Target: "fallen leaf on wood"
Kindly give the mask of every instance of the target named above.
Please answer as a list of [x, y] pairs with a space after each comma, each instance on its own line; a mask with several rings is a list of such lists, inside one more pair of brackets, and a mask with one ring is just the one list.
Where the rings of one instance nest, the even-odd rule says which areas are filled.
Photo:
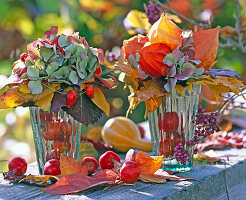
[[216, 156], [214, 156], [207, 155], [212, 153], [208, 153], [211, 152], [213, 153], [215, 151], [209, 151], [205, 153], [203, 153], [195, 154], [194, 156], [194, 160], [201, 161], [201, 160], [204, 161], [212, 162], [213, 163], [218, 162], [224, 160], [225, 160], [225, 157], [229, 162], [229, 156], [227, 155], [217, 155], [217, 157], [215, 153], [214, 155]]
[[43, 191], [53, 195], [69, 194], [73, 193], [77, 193], [88, 189], [97, 186], [101, 185], [108, 184], [112, 183], [112, 181], [105, 181], [84, 175], [80, 174], [70, 174], [72, 175], [65, 176], [61, 178], [53, 185], [43, 190]]
[[141, 151], [141, 152], [136, 153], [136, 154], [132, 161], [136, 162], [139, 165], [141, 173], [144, 174], [153, 174], [161, 167], [163, 158], [164, 157], [160, 156], [152, 157], [150, 156], [146, 153]]
[[[173, 173], [175, 172], [166, 171], [162, 169], [159, 169], [153, 174], [152, 175], [148, 174], [140, 174], [139, 179], [140, 180], [144, 182], [162, 183], [165, 183], [167, 179], [168, 180], [177, 181], [191, 180], [195, 180], [197, 179], [192, 177], [188, 177], [180, 176], [171, 174]], [[172, 173], [170, 174], [168, 173]]]
[[118, 174], [113, 171], [114, 170], [108, 169], [104, 169], [98, 172], [94, 175], [92, 177], [100, 180], [107, 181], [115, 181], [116, 178]]
[[76, 174], [88, 175], [88, 170], [86, 166], [87, 165], [80, 165], [75, 159], [71, 157], [67, 157], [62, 155], [60, 159], [60, 165], [61, 175], [60, 173], [59, 177], [66, 176], [68, 175], [78, 173]]

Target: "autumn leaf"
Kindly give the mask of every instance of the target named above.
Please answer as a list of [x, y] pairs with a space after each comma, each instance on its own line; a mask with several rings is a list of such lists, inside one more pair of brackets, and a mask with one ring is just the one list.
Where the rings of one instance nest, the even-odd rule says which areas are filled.
[[46, 186], [52, 184], [58, 180], [59, 179], [55, 176], [38, 175], [37, 175], [28, 175], [28, 176], [21, 180], [20, 182], [23, 182], [28, 183], [33, 185]]
[[69, 194], [73, 193], [77, 193], [85, 190], [91, 188], [101, 185], [108, 184], [112, 183], [112, 181], [105, 181], [87, 176], [86, 175], [78, 174], [75, 173], [61, 178], [53, 185], [43, 190], [43, 191], [53, 195]]
[[145, 113], [145, 117], [144, 115], [145, 119], [148, 115], [149, 114], [151, 113], [159, 107], [162, 103], [163, 97], [153, 97], [145, 101], [146, 108]]
[[138, 99], [134, 92], [132, 93], [128, 96], [129, 107], [127, 111], [126, 116], [128, 116], [131, 112], [132, 114], [132, 112], [138, 104]]
[[215, 60], [217, 53], [219, 41], [218, 35], [219, 37], [219, 31], [220, 27], [218, 26], [218, 27], [213, 29], [203, 30], [198, 32], [193, 35], [195, 56], [194, 59], [196, 60], [200, 60], [201, 62], [198, 66], [198, 67], [202, 67], [206, 70], [205, 71], [212, 67], [215, 62]]
[[71, 157], [67, 157], [62, 155], [60, 159], [60, 163], [61, 175], [60, 173], [59, 177], [66, 176], [68, 175], [78, 173], [76, 174], [88, 175], [88, 171], [86, 165], [80, 165], [75, 159]]
[[245, 87], [242, 81], [234, 77], [229, 77], [219, 76], [218, 75], [216, 79], [214, 79], [209, 76], [203, 76], [205, 77], [192, 81], [194, 82], [188, 82], [188, 84], [205, 84], [209, 86], [214, 95], [217, 102], [219, 101], [220, 94], [226, 92], [233, 92], [237, 95], [241, 88]]
[[178, 93], [182, 96], [184, 96], [183, 90], [184, 91], [186, 89], [192, 92], [193, 92], [193, 89], [191, 84], [184, 87], [182, 85], [176, 84], [175, 88], [177, 92]]
[[80, 144], [79, 159], [79, 163], [81, 163], [83, 158], [86, 157], [95, 157], [93, 158], [98, 159], [99, 155], [95, 148], [89, 143], [85, 142], [81, 142]]
[[138, 10], [132, 10], [127, 14], [127, 18], [126, 16], [125, 20], [129, 26], [129, 27], [126, 28], [128, 29], [143, 29], [144, 31], [148, 30], [151, 25], [148, 21], [148, 19], [145, 13]]
[[132, 160], [138, 164], [140, 168], [141, 174], [154, 174], [162, 165], [162, 163], [163, 157], [161, 156], [152, 157], [150, 156], [146, 153], [141, 151], [141, 152], [136, 153], [136, 154]]
[[44, 111], [46, 112], [50, 112], [51, 104], [52, 98], [53, 100], [54, 93], [51, 94], [46, 96], [42, 99], [35, 102], [35, 105], [39, 107]]
[[206, 155], [206, 153], [202, 153], [196, 154], [194, 156], [194, 160], [199, 161], [206, 161], [214, 163], [224, 160], [225, 160], [225, 157], [229, 162], [229, 158], [228, 155], [216, 155], [216, 152], [215, 155], [211, 156], [212, 155], [208, 155], [209, 153], [211, 154], [210, 151], [208, 151]]
[[96, 104], [101, 110], [103, 110], [108, 117], [110, 113], [110, 107], [103, 93], [99, 87], [95, 85], [94, 86], [94, 97], [91, 99], [95, 105]]
[[178, 46], [182, 44], [182, 40], [181, 35], [182, 31], [178, 26], [168, 19], [168, 17], [163, 14], [162, 15], [158, 21], [152, 26], [148, 34], [149, 39], [152, 44], [155, 43], [163, 43], [169, 46], [171, 50], [173, 50], [177, 48]]
[[157, 97], [161, 97], [169, 94], [161, 90], [160, 89], [156, 81], [151, 80], [147, 80], [149, 81], [144, 82], [144, 86], [138, 91], [136, 93], [137, 96], [139, 101], [141, 102], [144, 101], [151, 99], [153, 96]]
[[169, 172], [162, 169], [158, 169], [154, 174], [140, 174], [139, 179], [144, 182], [149, 182], [160, 183], [164, 183], [167, 181], [165, 180], [177, 181], [192, 180], [196, 180], [196, 178], [190, 177], [179, 176], [177, 175], [169, 174]]
[[101, 170], [91, 177], [104, 181], [115, 181], [116, 178], [118, 174], [112, 170], [110, 169], [105, 169]]
[[4, 109], [17, 107], [18, 106], [22, 104], [22, 102], [19, 102], [19, 97], [17, 93], [18, 89], [18, 87], [14, 87], [12, 88], [11, 88], [5, 91], [0, 97], [0, 109]]

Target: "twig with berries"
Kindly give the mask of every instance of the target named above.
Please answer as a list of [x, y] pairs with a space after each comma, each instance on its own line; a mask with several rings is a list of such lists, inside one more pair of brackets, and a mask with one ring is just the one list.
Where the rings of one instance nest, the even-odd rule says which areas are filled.
[[[196, 119], [192, 121], [192, 122], [195, 127], [194, 135], [192, 139], [187, 141], [186, 142], [186, 147], [181, 143], [178, 144], [175, 148], [175, 156], [180, 163], [184, 165], [188, 162], [191, 162], [190, 153], [189, 149], [195, 146], [199, 143], [200, 140], [204, 139], [215, 132], [219, 131], [219, 128], [217, 124], [217, 119], [219, 115], [219, 112], [210, 113], [210, 114], [205, 113], [206, 110], [199, 104], [198, 107], [198, 111], [196, 115]], [[193, 153], [195, 154], [198, 152], [196, 148]]]

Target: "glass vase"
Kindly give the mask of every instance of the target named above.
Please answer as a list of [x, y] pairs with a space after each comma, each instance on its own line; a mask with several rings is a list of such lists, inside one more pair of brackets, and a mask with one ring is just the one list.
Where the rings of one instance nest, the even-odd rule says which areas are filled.
[[57, 113], [50, 112], [49, 114], [43, 111], [38, 107], [30, 107], [30, 115], [33, 132], [36, 154], [37, 160], [40, 174], [43, 175], [44, 166], [47, 161], [51, 159], [58, 159], [59, 161], [61, 155], [69, 156], [72, 157], [78, 161], [79, 157], [80, 142], [82, 125], [81, 123], [73, 119], [72, 117], [62, 110]]
[[159, 156], [163, 155], [164, 156], [162, 168], [166, 170], [175, 171], [187, 171], [191, 170], [193, 163], [193, 148], [189, 149], [190, 160], [185, 165], [180, 163], [175, 157], [175, 148], [180, 142], [186, 149], [186, 141], [193, 138], [194, 130], [195, 128], [192, 122], [195, 118], [199, 102], [199, 96], [201, 88], [200, 85], [193, 85], [193, 91], [188, 90], [186, 89], [183, 91], [184, 95], [180, 95], [175, 89], [171, 91], [170, 95], [168, 97], [164, 97], [162, 103], [157, 110], [152, 113], [148, 115], [148, 119], [150, 128], [152, 144], [152, 150], [154, 155]]

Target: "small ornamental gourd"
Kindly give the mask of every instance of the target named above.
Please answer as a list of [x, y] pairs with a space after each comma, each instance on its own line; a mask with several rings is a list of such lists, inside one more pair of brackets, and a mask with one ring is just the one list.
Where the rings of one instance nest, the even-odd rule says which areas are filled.
[[105, 124], [102, 130], [102, 137], [104, 141], [107, 145], [112, 146], [116, 149], [120, 151], [125, 152], [129, 150], [130, 149], [136, 149], [149, 152], [152, 151], [152, 146], [150, 141], [148, 141], [141, 139], [141, 134], [136, 124], [131, 120], [125, 117], [116, 117], [109, 119]]

